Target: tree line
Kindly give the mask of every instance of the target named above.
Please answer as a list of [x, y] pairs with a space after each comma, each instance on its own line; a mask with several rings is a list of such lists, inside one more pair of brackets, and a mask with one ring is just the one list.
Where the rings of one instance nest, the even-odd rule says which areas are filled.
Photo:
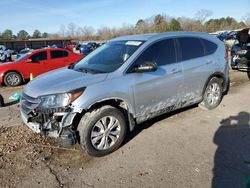
[[41, 33], [39, 30], [35, 30], [31, 36], [27, 31], [23, 30], [19, 31], [15, 36], [10, 29], [7, 29], [0, 34], [0, 39], [5, 40], [9, 40], [18, 39], [23, 40], [33, 38], [51, 38], [55, 39], [68, 38], [72, 38], [78, 40], [107, 40], [118, 36], [132, 34], [155, 33], [165, 32], [172, 31], [190, 31], [213, 32], [223, 30], [231, 30], [238, 29], [250, 26], [250, 13], [246, 13], [246, 15], [239, 21], [232, 17], [225, 17], [213, 19], [207, 19], [213, 15], [212, 11], [203, 9], [204, 10], [200, 10], [196, 13], [194, 18], [183, 17], [173, 18], [166, 15], [162, 14], [155, 15], [145, 19], [139, 19], [135, 25], [129, 24], [124, 24], [118, 28], [115, 27], [111, 28], [106, 26], [102, 26], [98, 29], [88, 26], [84, 26], [82, 27], [70, 22], [67, 26], [63, 25], [60, 28], [58, 32], [51, 34], [45, 32]]
[[35, 30], [31, 36], [27, 31], [23, 30], [21, 30], [16, 34], [17, 35], [13, 34], [12, 30], [8, 29], [4, 30], [1, 34], [0, 32], [0, 40], [26, 40], [32, 38], [46, 38], [50, 35], [49, 34], [45, 32], [43, 33], [42, 34], [39, 30]]

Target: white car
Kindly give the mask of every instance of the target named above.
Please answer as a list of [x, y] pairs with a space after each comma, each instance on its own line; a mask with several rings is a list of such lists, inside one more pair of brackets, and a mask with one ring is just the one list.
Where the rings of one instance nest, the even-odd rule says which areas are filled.
[[6, 51], [6, 47], [4, 45], [0, 45], [0, 62], [3, 62], [10, 61], [11, 57], [11, 53], [7, 50]]

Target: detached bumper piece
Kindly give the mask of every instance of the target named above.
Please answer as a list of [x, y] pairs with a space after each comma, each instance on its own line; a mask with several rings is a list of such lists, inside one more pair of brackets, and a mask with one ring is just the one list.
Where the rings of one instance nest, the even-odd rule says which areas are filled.
[[62, 130], [62, 131], [59, 138], [59, 143], [64, 146], [66, 146], [73, 145], [77, 143], [77, 137], [76, 132], [71, 129], [72, 128], [66, 127]]
[[40, 101], [25, 94], [23, 94], [20, 100], [20, 106], [21, 116], [24, 123], [35, 132], [41, 134], [47, 135], [51, 137], [59, 138], [59, 142], [63, 145], [71, 145], [76, 143], [77, 141], [76, 133], [70, 127], [76, 114], [76, 112], [72, 112], [72, 109], [70, 107], [64, 108], [60, 108], [42, 109], [38, 107]]

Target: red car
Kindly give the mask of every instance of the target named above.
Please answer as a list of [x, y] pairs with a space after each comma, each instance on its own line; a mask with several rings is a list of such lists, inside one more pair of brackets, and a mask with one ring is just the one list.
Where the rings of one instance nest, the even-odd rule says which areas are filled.
[[21, 56], [14, 62], [10, 62], [2, 64], [0, 64], [0, 83], [4, 83], [7, 86], [18, 86], [27, 79], [29, 79], [31, 74], [35, 77], [46, 72], [69, 65], [78, 61], [84, 57], [82, 54], [77, 54], [65, 49], [57, 48], [50, 48], [46, 49], [41, 49], [32, 51]]

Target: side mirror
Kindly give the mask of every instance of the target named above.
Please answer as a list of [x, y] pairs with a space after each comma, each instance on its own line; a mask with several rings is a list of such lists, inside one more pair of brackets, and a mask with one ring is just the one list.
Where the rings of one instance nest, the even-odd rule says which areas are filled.
[[26, 58], [25, 63], [31, 63], [32, 61], [32, 59], [27, 59]]
[[146, 63], [144, 64], [140, 64], [134, 67], [131, 72], [141, 73], [146, 72], [152, 72], [156, 71], [158, 67], [157, 67], [156, 63]]

